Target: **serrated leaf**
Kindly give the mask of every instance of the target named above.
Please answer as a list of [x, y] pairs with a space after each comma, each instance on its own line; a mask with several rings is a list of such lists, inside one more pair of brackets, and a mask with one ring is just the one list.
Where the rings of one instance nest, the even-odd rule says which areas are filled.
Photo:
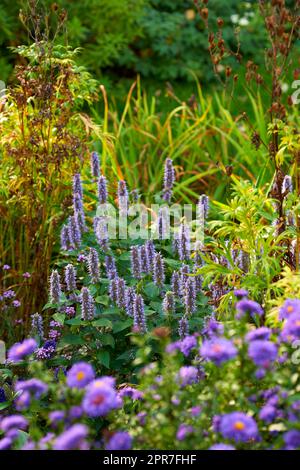
[[117, 333], [126, 329], [132, 326], [132, 319], [128, 319], [124, 321], [119, 321], [114, 323], [113, 326], [113, 332], [116, 333]]
[[101, 318], [92, 322], [92, 324], [93, 326], [104, 327], [112, 328], [112, 322], [109, 320], [105, 318]]

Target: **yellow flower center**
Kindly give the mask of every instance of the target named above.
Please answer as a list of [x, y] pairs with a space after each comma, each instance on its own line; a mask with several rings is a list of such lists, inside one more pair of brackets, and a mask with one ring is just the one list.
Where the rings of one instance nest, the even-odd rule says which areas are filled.
[[234, 428], [237, 430], [243, 430], [245, 428], [245, 424], [244, 423], [240, 421], [236, 421], [234, 424]]
[[300, 320], [296, 321], [296, 325], [297, 327], [300, 326], [300, 321], [298, 321]]
[[84, 379], [85, 375], [86, 374], [82, 371], [79, 371], [77, 374], [77, 380], [80, 381]]
[[288, 314], [289, 313], [293, 312], [294, 309], [293, 306], [288, 306], [287, 309]]
[[213, 347], [213, 351], [216, 352], [220, 352], [222, 349], [220, 345], [219, 344], [215, 344]]
[[18, 346], [16, 350], [18, 354], [19, 353], [22, 353], [24, 351], [24, 347], [25, 346], [21, 345], [19, 346]]

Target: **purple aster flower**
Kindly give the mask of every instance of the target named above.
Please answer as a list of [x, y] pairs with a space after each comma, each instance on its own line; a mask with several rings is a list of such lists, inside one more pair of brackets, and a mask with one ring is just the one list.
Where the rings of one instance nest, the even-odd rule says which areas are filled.
[[138, 246], [132, 246], [131, 249], [131, 268], [132, 276], [137, 279], [141, 279], [142, 266], [141, 265], [141, 254]]
[[202, 410], [203, 409], [199, 406], [196, 406], [192, 407], [190, 411], [191, 415], [191, 416], [195, 417], [199, 416]]
[[164, 313], [167, 315], [173, 314], [175, 309], [175, 304], [174, 293], [170, 291], [167, 291], [163, 300], [163, 305], [162, 305]]
[[132, 437], [126, 432], [116, 432], [110, 439], [106, 445], [105, 448], [107, 450], [130, 450], [132, 446]]
[[222, 443], [218, 443], [213, 445], [208, 449], [211, 450], [215, 450], [226, 451], [237, 450], [234, 447], [228, 444]]
[[24, 392], [27, 391], [33, 394], [36, 399], [39, 399], [42, 395], [48, 391], [48, 385], [42, 381], [38, 379], [34, 378], [31, 379], [23, 381], [18, 381], [15, 385], [15, 390], [16, 392], [20, 391]]
[[95, 308], [94, 304], [94, 300], [88, 288], [87, 287], [83, 287], [81, 291], [81, 318], [84, 320], [91, 320], [94, 318]]
[[236, 297], [240, 300], [248, 297], [249, 294], [247, 290], [240, 288], [242, 289], [237, 289], [233, 292], [235, 297]]
[[68, 417], [73, 421], [75, 421], [81, 418], [83, 414], [83, 410], [81, 406], [74, 406], [70, 408]]
[[83, 408], [86, 414], [91, 417], [95, 417], [104, 416], [109, 413], [112, 409], [117, 408], [119, 404], [116, 392], [106, 379], [102, 380], [100, 379], [91, 383], [88, 387], [82, 403]]
[[128, 193], [127, 189], [126, 182], [122, 180], [121, 179], [118, 183], [118, 201], [120, 213], [122, 215], [127, 215], [128, 211]]
[[184, 366], [179, 369], [179, 371], [177, 377], [177, 379], [181, 386], [184, 387], [187, 385], [190, 385], [195, 383], [199, 380], [197, 367], [191, 366]]
[[287, 299], [282, 306], [279, 311], [279, 318], [282, 319], [288, 319], [292, 314], [296, 313], [300, 314], [300, 299]]
[[3, 437], [5, 438], [0, 439], [0, 451], [3, 450], [7, 450], [11, 448], [13, 442], [11, 438], [7, 437]]
[[190, 434], [194, 432], [194, 428], [190, 425], [188, 425], [183, 423], [181, 424], [180, 424], [176, 434], [176, 439], [180, 441], [182, 441]]
[[53, 427], [56, 427], [59, 423], [64, 422], [65, 418], [65, 411], [61, 410], [57, 410], [49, 413], [49, 420], [50, 422]]
[[9, 349], [8, 354], [8, 359], [13, 362], [18, 362], [25, 358], [25, 356], [27, 356], [33, 353], [37, 347], [37, 345], [36, 341], [32, 338], [24, 340], [22, 343], [17, 343], [15, 344]]
[[100, 164], [98, 152], [94, 151], [91, 154], [91, 172], [93, 177], [96, 178], [99, 176], [100, 172]]
[[213, 316], [206, 320], [205, 326], [202, 331], [202, 334], [207, 336], [210, 338], [220, 335], [222, 335], [224, 331], [224, 325], [216, 320]]
[[291, 342], [295, 340], [296, 339], [300, 338], [300, 313], [296, 311], [296, 313], [291, 314], [291, 316], [287, 319], [285, 323], [282, 331], [281, 336], [284, 341]]
[[263, 421], [269, 424], [273, 422], [277, 416], [277, 409], [273, 406], [269, 404], [266, 404], [266, 405], [262, 407], [259, 413], [259, 418]]
[[87, 257], [87, 262], [89, 274], [91, 278], [92, 283], [97, 283], [100, 279], [99, 258], [97, 250], [91, 247], [89, 253]]
[[179, 273], [176, 271], [172, 272], [171, 283], [172, 290], [175, 296], [179, 297], [182, 295], [181, 286], [181, 282]]
[[221, 417], [220, 428], [220, 432], [224, 438], [228, 439], [232, 439], [238, 442], [246, 442], [250, 440], [256, 440], [258, 437], [258, 430], [257, 425], [254, 419], [244, 413], [240, 412], [232, 412]]
[[177, 351], [180, 350], [181, 341], [178, 341], [170, 343], [166, 346], [166, 351], [168, 354], [172, 354], [172, 353]]
[[51, 274], [50, 279], [50, 299], [51, 303], [58, 303], [60, 300], [61, 294], [61, 290], [60, 277], [57, 270], [53, 270]]
[[28, 409], [28, 408], [30, 405], [31, 400], [31, 396], [29, 392], [28, 391], [24, 391], [26, 392], [21, 393], [16, 399], [14, 403], [17, 411], [22, 411]]
[[256, 365], [264, 368], [268, 368], [272, 362], [276, 360], [278, 352], [277, 346], [273, 342], [265, 340], [256, 340], [251, 342], [250, 343], [248, 349], [248, 355]]
[[99, 178], [98, 183], [98, 196], [100, 204], [106, 204], [107, 202], [108, 195], [107, 188], [107, 181], [105, 176], [101, 175]]
[[68, 429], [59, 436], [57, 438], [54, 443], [53, 448], [55, 450], [73, 450], [80, 449], [83, 442], [88, 434], [88, 430], [87, 426], [80, 424], [75, 424]]
[[208, 340], [204, 341], [200, 349], [200, 353], [204, 358], [213, 362], [219, 367], [222, 363], [234, 358], [237, 356], [237, 351], [235, 347], [232, 342], [226, 339], [222, 338], [215, 338]]
[[144, 394], [138, 390], [132, 387], [128, 386], [126, 386], [120, 390], [119, 395], [122, 399], [125, 396], [132, 398], [134, 400], [140, 400], [143, 398]]
[[147, 330], [145, 313], [144, 306], [144, 302], [143, 298], [140, 294], [136, 294], [134, 299], [133, 308], [134, 326], [134, 330], [139, 332], [144, 334]]
[[71, 291], [76, 290], [76, 271], [75, 267], [71, 264], [68, 264], [65, 268], [65, 281], [67, 288], [68, 291]]
[[19, 415], [11, 415], [7, 417], [4, 417], [0, 423], [0, 429], [5, 433], [13, 429], [17, 429], [24, 430], [28, 427], [28, 421], [23, 416]]
[[299, 449], [300, 447], [300, 431], [298, 430], [293, 429], [284, 433], [283, 438], [286, 445], [289, 450]]
[[269, 328], [265, 327], [262, 327], [252, 330], [248, 333], [247, 334], [245, 338], [248, 343], [249, 343], [256, 340], [267, 340], [269, 339], [271, 335], [271, 331]]
[[70, 387], [79, 388], [83, 388], [95, 378], [95, 374], [93, 368], [90, 364], [84, 362], [80, 362], [73, 365], [67, 374], [67, 385]]
[[153, 269], [153, 280], [156, 285], [160, 288], [162, 288], [164, 284], [165, 278], [164, 265], [164, 261], [162, 256], [160, 253], [156, 253], [154, 258]]
[[259, 316], [263, 315], [264, 312], [261, 306], [256, 302], [251, 300], [245, 299], [238, 301], [236, 305], [237, 313], [237, 317], [238, 319], [243, 318], [246, 314], [250, 314], [252, 316], [256, 314]]
[[188, 335], [189, 331], [189, 324], [188, 319], [184, 314], [183, 316], [179, 321], [179, 331], [178, 329], [180, 339], [182, 340]]
[[183, 353], [185, 357], [188, 357], [190, 353], [197, 345], [197, 341], [195, 337], [196, 336], [187, 336], [181, 341], [180, 345], [180, 349], [182, 353]]

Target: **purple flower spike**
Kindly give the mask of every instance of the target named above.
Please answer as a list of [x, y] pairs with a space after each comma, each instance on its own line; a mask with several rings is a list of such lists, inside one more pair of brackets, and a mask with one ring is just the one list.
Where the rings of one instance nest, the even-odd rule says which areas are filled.
[[84, 320], [90, 320], [94, 319], [95, 310], [94, 301], [94, 300], [88, 288], [84, 287], [83, 287], [81, 291], [81, 318]]
[[60, 277], [57, 270], [53, 270], [51, 274], [50, 279], [50, 299], [51, 303], [59, 303], [61, 296], [62, 292], [61, 291]]
[[173, 292], [176, 297], [180, 297], [182, 294], [181, 285], [181, 281], [179, 273], [176, 271], [174, 271], [171, 278], [171, 282], [172, 290]]
[[186, 316], [184, 316], [180, 319], [179, 324], [179, 335], [181, 340], [185, 340], [183, 339], [188, 335], [189, 331], [189, 325], [188, 320]]
[[102, 204], [106, 204], [107, 202], [108, 193], [107, 192], [107, 181], [105, 177], [106, 176], [101, 175], [98, 181], [98, 193], [99, 203]]
[[163, 300], [163, 310], [166, 315], [170, 315], [174, 313], [175, 307], [175, 302], [174, 293], [170, 291], [167, 291]]
[[87, 258], [88, 269], [92, 284], [93, 283], [97, 283], [100, 279], [99, 258], [97, 250], [91, 247]]
[[136, 294], [135, 290], [133, 287], [129, 287], [126, 291], [126, 312], [128, 316], [133, 317], [134, 313], [134, 302]]
[[144, 302], [142, 297], [140, 294], [136, 294], [135, 298], [134, 299], [133, 309], [134, 317], [134, 328], [137, 332], [144, 333], [147, 331], [145, 314], [144, 307]]
[[156, 253], [154, 258], [153, 273], [153, 280], [156, 285], [160, 288], [162, 289], [164, 284], [165, 278], [164, 265], [164, 261], [162, 256], [160, 253]]
[[71, 264], [68, 264], [65, 269], [65, 281], [67, 289], [70, 292], [76, 290], [76, 271], [75, 267]]
[[98, 152], [94, 151], [91, 154], [91, 172], [93, 177], [95, 178], [99, 177], [100, 171], [100, 164]]
[[141, 254], [138, 246], [132, 246], [131, 249], [131, 268], [132, 276], [137, 279], [141, 279], [141, 269], [142, 271], [141, 264]]
[[128, 211], [128, 193], [127, 189], [126, 182], [122, 180], [120, 180], [118, 184], [118, 201], [120, 213], [122, 216], [127, 215]]
[[190, 256], [190, 233], [189, 228], [186, 224], [182, 224], [180, 227], [178, 237], [178, 250], [180, 261], [189, 260]]
[[117, 278], [116, 281], [116, 292], [117, 296], [116, 301], [118, 307], [121, 308], [126, 309], [127, 305], [126, 290], [126, 284], [124, 279], [122, 278]]
[[165, 201], [169, 203], [171, 200], [172, 194], [172, 190], [175, 180], [175, 171], [174, 169], [172, 160], [168, 157], [165, 162], [164, 175], [163, 194], [162, 196]]
[[185, 287], [184, 297], [185, 311], [186, 315], [188, 316], [195, 312], [196, 310], [196, 295], [195, 280], [193, 277], [189, 277], [186, 282]]
[[111, 280], [112, 279], [116, 277], [117, 277], [117, 272], [115, 260], [112, 255], [107, 255], [105, 258], [105, 267], [107, 278]]

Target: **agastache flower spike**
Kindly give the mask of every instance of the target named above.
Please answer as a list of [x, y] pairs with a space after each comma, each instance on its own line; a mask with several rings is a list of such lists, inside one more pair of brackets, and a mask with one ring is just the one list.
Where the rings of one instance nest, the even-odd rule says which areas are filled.
[[133, 307], [136, 294], [135, 290], [133, 287], [129, 287], [126, 291], [126, 303], [127, 301], [126, 308], [126, 312], [129, 316], [133, 317], [134, 313], [134, 309]]
[[57, 303], [60, 301], [61, 293], [61, 289], [60, 278], [59, 274], [57, 270], [53, 270], [51, 274], [50, 279], [50, 297], [51, 303]]
[[153, 275], [153, 280], [156, 285], [162, 289], [164, 284], [165, 279], [164, 266], [164, 261], [162, 256], [160, 253], [156, 253], [154, 258]]
[[175, 178], [175, 173], [172, 160], [168, 158], [167, 158], [165, 162], [164, 175], [163, 198], [168, 204], [171, 200], [172, 194], [172, 189], [174, 184]]
[[88, 288], [87, 287], [83, 287], [81, 291], [81, 318], [84, 320], [91, 320], [94, 318], [95, 308], [94, 304], [94, 300]]
[[101, 247], [103, 251], [107, 251], [109, 248], [109, 242], [108, 231], [106, 222], [104, 218], [99, 218], [98, 222], [96, 225], [96, 237], [100, 247]]
[[66, 251], [69, 249], [70, 245], [69, 233], [69, 229], [67, 225], [64, 225], [62, 228], [60, 236], [61, 245], [61, 249], [65, 251]]
[[65, 269], [65, 280], [66, 286], [68, 291], [71, 291], [76, 290], [76, 271], [75, 267], [71, 264], [68, 264]]
[[89, 274], [91, 278], [92, 283], [97, 283], [100, 279], [99, 258], [98, 254], [96, 249], [92, 248], [91, 248], [88, 255], [87, 260]]
[[42, 340], [44, 336], [43, 322], [43, 319], [41, 315], [38, 313], [34, 313], [36, 314], [31, 315], [31, 335], [32, 337], [39, 336]]
[[95, 151], [94, 150], [91, 154], [91, 172], [93, 177], [96, 178], [99, 176], [100, 170], [99, 154]]
[[126, 185], [126, 182], [122, 180], [120, 180], [118, 184], [118, 201], [120, 213], [122, 215], [127, 215], [128, 209], [128, 193]]
[[150, 267], [148, 258], [147, 254], [147, 250], [145, 245], [142, 245], [140, 248], [140, 252], [141, 268], [142, 272], [148, 274], [150, 271]]
[[195, 284], [196, 294], [202, 290], [202, 286], [203, 280], [202, 276], [200, 274], [196, 274], [198, 271], [200, 267], [200, 266], [195, 265], [193, 269], [193, 273], [195, 274], [194, 278], [195, 280]]
[[190, 232], [188, 227], [185, 223], [180, 226], [179, 233], [179, 242], [178, 247], [179, 257], [181, 261], [188, 260], [190, 257]]
[[187, 280], [189, 276], [187, 275], [190, 273], [190, 269], [188, 265], [184, 264], [183, 264], [180, 269], [180, 273], [181, 289], [182, 294], [183, 294], [185, 289]]
[[206, 220], [208, 216], [209, 208], [209, 197], [204, 194], [202, 194], [199, 198], [198, 207], [198, 211], [199, 217], [201, 222], [205, 223]]
[[75, 214], [74, 216], [69, 217], [69, 237], [72, 247], [76, 247], [80, 246], [81, 242], [81, 233], [80, 228], [78, 222], [78, 216], [77, 218]]
[[73, 182], [73, 194], [78, 193], [82, 199], [83, 197], [83, 192], [81, 178], [79, 173], [78, 173], [74, 175]]
[[111, 301], [115, 303], [117, 302], [118, 292], [117, 285], [118, 278], [116, 277], [117, 278], [112, 278], [109, 285], [109, 294]]
[[166, 315], [170, 315], [170, 314], [174, 313], [175, 306], [175, 302], [174, 293], [170, 291], [167, 291], [163, 300], [163, 310]]
[[98, 196], [100, 204], [105, 204], [107, 201], [108, 194], [107, 193], [107, 182], [105, 176], [101, 175], [98, 181]]
[[186, 282], [184, 296], [185, 311], [187, 316], [188, 316], [195, 312], [196, 308], [196, 297], [195, 280], [193, 277], [189, 277]]
[[155, 253], [155, 247], [153, 241], [154, 240], [147, 240], [145, 245], [147, 254], [147, 258], [149, 263], [150, 270], [153, 269], [153, 265]]
[[115, 260], [112, 255], [107, 255], [105, 258], [105, 264], [106, 274], [108, 279], [112, 279], [116, 277], [117, 277], [117, 272]]
[[141, 279], [141, 262], [140, 251], [138, 246], [132, 246], [131, 249], [131, 269], [133, 277], [134, 277], [137, 279]]
[[117, 284], [117, 297], [116, 301], [117, 305], [119, 308], [123, 308], [125, 309], [127, 305], [126, 292], [126, 284], [124, 279], [122, 278], [117, 278], [116, 282]]
[[185, 315], [180, 319], [179, 324], [179, 336], [182, 341], [187, 335], [188, 337], [189, 329], [189, 325], [187, 317]]
[[171, 278], [171, 282], [172, 290], [175, 296], [179, 297], [182, 295], [181, 286], [181, 281], [179, 273], [176, 271], [174, 271]]
[[142, 297], [140, 294], [136, 294], [134, 300], [133, 308], [134, 316], [134, 328], [139, 332], [144, 333], [147, 331], [145, 315], [144, 308], [144, 302]]

